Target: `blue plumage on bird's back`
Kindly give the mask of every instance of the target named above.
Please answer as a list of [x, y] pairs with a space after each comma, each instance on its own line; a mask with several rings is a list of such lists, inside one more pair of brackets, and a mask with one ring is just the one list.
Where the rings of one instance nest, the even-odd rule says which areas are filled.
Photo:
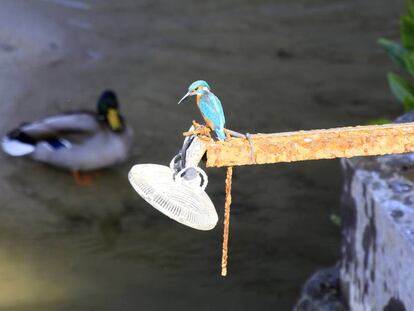
[[220, 100], [212, 92], [208, 91], [204, 91], [204, 92], [197, 96], [197, 100], [199, 108], [207, 124], [211, 129], [215, 131], [217, 135], [220, 140], [224, 140], [225, 138], [224, 130], [225, 120], [223, 109]]

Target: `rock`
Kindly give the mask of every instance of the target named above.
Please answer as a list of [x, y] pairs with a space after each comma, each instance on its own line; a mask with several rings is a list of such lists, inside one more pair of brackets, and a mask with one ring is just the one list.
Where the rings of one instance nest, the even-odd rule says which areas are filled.
[[340, 300], [339, 289], [339, 270], [340, 266], [338, 265], [320, 270], [313, 274], [311, 278], [306, 282], [302, 290], [301, 296], [298, 302], [294, 308], [294, 311], [346, 311], [346, 309]]
[[[341, 160], [344, 176], [344, 183], [342, 199], [342, 258], [340, 275], [341, 281], [341, 294], [351, 310], [412, 310], [414, 303], [414, 191], [414, 153], [408, 153], [399, 155], [345, 159]], [[409, 112], [395, 121], [398, 122], [410, 122], [414, 120], [414, 112]]]

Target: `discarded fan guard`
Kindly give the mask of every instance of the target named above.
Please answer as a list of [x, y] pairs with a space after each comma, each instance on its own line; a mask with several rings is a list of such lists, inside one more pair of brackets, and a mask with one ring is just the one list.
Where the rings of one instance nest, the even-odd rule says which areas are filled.
[[200, 188], [184, 183], [179, 183], [173, 180], [173, 172], [169, 167], [155, 164], [140, 164], [132, 167], [128, 176], [131, 184], [141, 197], [158, 210], [167, 216], [180, 223], [195, 229], [202, 230], [210, 230], [214, 228], [218, 220], [218, 216], [213, 204], [207, 194]]

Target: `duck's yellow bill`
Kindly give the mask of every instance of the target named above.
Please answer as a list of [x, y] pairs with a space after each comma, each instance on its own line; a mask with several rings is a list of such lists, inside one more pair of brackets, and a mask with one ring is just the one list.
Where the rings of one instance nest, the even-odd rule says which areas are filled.
[[119, 114], [117, 109], [114, 109], [112, 108], [108, 110], [107, 115], [107, 119], [110, 126], [112, 130], [116, 131], [121, 129], [122, 126]]

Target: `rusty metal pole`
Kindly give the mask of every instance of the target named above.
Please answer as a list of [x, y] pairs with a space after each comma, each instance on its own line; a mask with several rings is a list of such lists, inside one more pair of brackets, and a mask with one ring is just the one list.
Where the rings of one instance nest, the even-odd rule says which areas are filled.
[[288, 162], [311, 160], [341, 158], [348, 158], [358, 156], [368, 156], [414, 152], [414, 123], [402, 123], [377, 126], [362, 126], [291, 132], [270, 134], [256, 134], [251, 136], [251, 140], [254, 147], [255, 162], [252, 162], [251, 149], [248, 140], [241, 138], [229, 138], [224, 142], [214, 141], [205, 137], [204, 141], [207, 149], [207, 167], [217, 167]]

